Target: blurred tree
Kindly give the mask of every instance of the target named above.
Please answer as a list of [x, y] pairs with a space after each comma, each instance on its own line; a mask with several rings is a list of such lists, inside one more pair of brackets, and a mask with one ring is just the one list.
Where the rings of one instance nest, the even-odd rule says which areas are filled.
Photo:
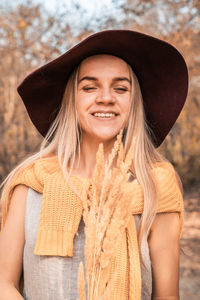
[[2, 75], [0, 78], [0, 119], [1, 123], [0, 130], [1, 145], [0, 148], [0, 180], [18, 163], [27, 155], [35, 151], [41, 140], [41, 138], [32, 125], [23, 106], [16, 92], [17, 86], [28, 72], [47, 61], [59, 55], [61, 44], [67, 49], [70, 45], [72, 36], [69, 25], [61, 26], [59, 18], [55, 18], [42, 10], [41, 6], [37, 5], [32, 5], [31, 1], [27, 1], [25, 5], [19, 5], [15, 8], [6, 9], [5, 7], [0, 7], [1, 12], [0, 17], [0, 72]]

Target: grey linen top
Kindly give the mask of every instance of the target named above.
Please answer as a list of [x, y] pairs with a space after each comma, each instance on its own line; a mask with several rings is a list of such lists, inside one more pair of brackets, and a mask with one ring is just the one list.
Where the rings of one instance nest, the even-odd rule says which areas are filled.
[[[81, 220], [78, 231], [74, 239], [74, 253], [73, 257], [45, 256], [34, 255], [34, 249], [39, 222], [42, 194], [39, 193], [29, 188], [26, 205], [25, 224], [25, 244], [23, 258], [24, 285], [23, 296], [25, 300], [75, 300], [79, 298], [77, 284], [79, 262], [84, 262], [84, 244], [85, 240], [84, 229], [84, 223], [82, 219]], [[148, 245], [147, 241], [143, 243], [142, 252], [149, 270], [149, 272], [141, 266], [142, 278], [142, 300], [151, 300], [152, 284], [151, 265]], [[136, 227], [141, 215], [135, 215]]]

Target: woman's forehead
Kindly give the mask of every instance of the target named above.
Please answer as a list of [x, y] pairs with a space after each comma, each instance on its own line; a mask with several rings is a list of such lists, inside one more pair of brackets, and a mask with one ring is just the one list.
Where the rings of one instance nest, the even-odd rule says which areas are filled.
[[113, 73], [113, 75], [119, 74], [122, 75], [122, 74], [127, 76], [129, 75], [129, 71], [128, 64], [122, 59], [118, 57], [112, 55], [104, 54], [100, 54], [92, 56], [91, 56], [83, 60], [80, 65], [79, 76], [82, 76], [88, 73], [94, 74], [98, 74], [100, 72], [104, 72], [104, 73], [108, 72]]

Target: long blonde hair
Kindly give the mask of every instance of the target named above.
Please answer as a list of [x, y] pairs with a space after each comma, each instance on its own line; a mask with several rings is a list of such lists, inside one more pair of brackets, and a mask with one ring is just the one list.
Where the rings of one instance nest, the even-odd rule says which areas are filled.
[[[144, 192], [144, 209], [140, 220], [138, 232], [138, 239], [140, 248], [143, 238], [147, 239], [149, 232], [157, 210], [158, 202], [158, 197], [156, 188], [152, 174], [151, 169], [156, 162], [164, 161], [164, 159], [156, 150], [151, 141], [149, 128], [146, 122], [142, 96], [138, 80], [131, 67], [128, 64], [132, 84], [131, 93], [131, 107], [128, 124], [123, 139], [125, 153], [127, 153], [133, 141], [134, 136], [135, 149], [133, 156], [133, 173], [142, 187]], [[38, 158], [44, 158], [54, 155], [58, 156], [59, 163], [65, 177], [68, 176], [74, 165], [76, 155], [80, 156], [80, 139], [81, 137], [75, 105], [75, 95], [77, 88], [79, 70], [80, 66], [78, 66], [71, 75], [67, 83], [59, 112], [48, 132], [41, 145], [39, 152], [28, 158], [15, 168], [7, 177], [2, 184], [4, 187], [2, 191], [1, 201], [3, 209], [6, 211], [8, 210], [8, 203], [7, 203], [9, 187], [13, 178], [20, 171]]]

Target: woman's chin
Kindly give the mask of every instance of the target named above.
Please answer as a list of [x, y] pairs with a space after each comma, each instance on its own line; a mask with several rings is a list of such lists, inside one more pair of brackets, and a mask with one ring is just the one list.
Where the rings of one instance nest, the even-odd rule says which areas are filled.
[[119, 134], [120, 130], [118, 131], [110, 132], [106, 131], [102, 131], [95, 134], [93, 134], [93, 140], [96, 140], [103, 143], [107, 142], [111, 142], [111, 141], [115, 140], [116, 136]]

